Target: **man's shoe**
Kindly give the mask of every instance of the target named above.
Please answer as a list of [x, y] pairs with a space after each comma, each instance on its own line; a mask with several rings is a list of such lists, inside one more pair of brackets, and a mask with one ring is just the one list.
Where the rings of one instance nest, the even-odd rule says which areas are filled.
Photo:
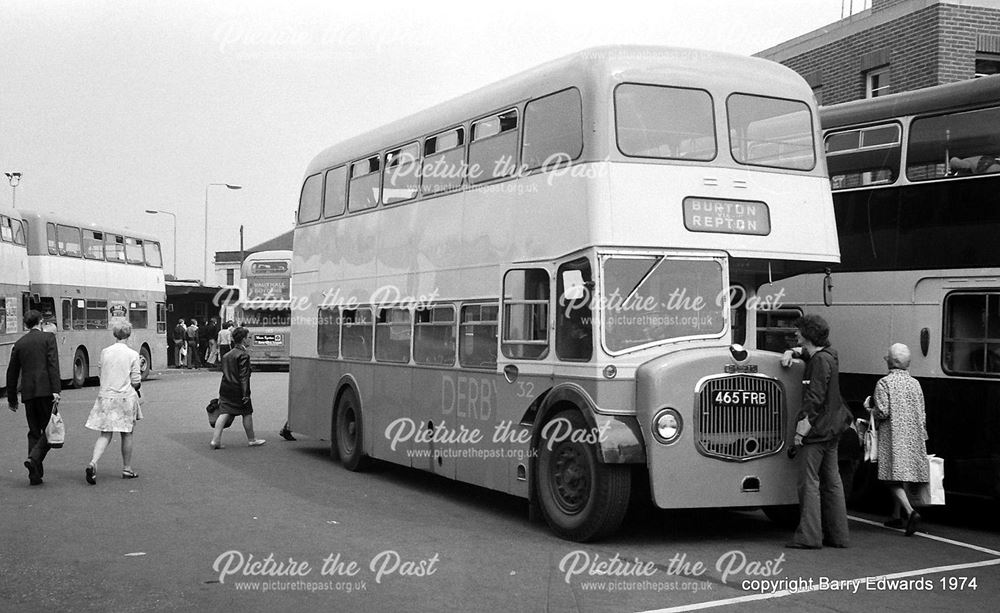
[[279, 433], [282, 438], [288, 441], [296, 441], [296, 438], [293, 436], [291, 431], [287, 427], [283, 427]]
[[917, 511], [913, 511], [910, 515], [906, 523], [905, 536], [912, 536], [916, 532], [920, 520], [920, 516]]
[[823, 546], [826, 547], [843, 549], [848, 548], [848, 545], [843, 543], [835, 543], [831, 541], [824, 539], [823, 542]]

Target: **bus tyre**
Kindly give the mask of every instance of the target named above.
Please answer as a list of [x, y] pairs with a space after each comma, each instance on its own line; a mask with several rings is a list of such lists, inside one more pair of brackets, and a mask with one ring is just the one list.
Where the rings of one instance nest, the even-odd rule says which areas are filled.
[[72, 378], [71, 382], [73, 387], [78, 388], [83, 387], [89, 375], [89, 361], [87, 355], [83, 349], [77, 349], [73, 361]]
[[355, 471], [362, 470], [365, 466], [367, 458], [364, 454], [363, 445], [363, 429], [360, 406], [352, 389], [347, 389], [342, 394], [337, 404], [334, 419], [333, 445], [337, 456], [341, 462], [348, 470]]
[[796, 528], [799, 522], [799, 505], [795, 504], [791, 505], [779, 505], [762, 507], [765, 514], [770, 520], [779, 526], [792, 529]]
[[148, 378], [151, 371], [151, 357], [147, 347], [143, 346], [140, 350], [140, 368], [141, 380], [145, 380]]
[[[581, 542], [599, 539], [617, 530], [627, 512], [631, 486], [631, 471], [628, 465], [602, 464], [598, 459], [596, 445], [572, 439], [580, 437], [567, 436], [564, 440], [547, 441], [543, 439], [539, 441], [538, 456], [535, 484], [538, 503], [546, 522], [557, 535], [566, 539]], [[570, 424], [574, 433], [591, 434], [585, 418], [577, 410], [566, 410], [557, 414], [549, 421], [564, 420]], [[566, 429], [552, 428], [557, 431]]]

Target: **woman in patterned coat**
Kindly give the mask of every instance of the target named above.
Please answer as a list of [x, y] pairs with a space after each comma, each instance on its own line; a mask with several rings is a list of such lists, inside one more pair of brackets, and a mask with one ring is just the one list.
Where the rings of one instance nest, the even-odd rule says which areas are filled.
[[[908, 372], [911, 354], [906, 344], [896, 343], [891, 346], [885, 359], [889, 368], [889, 374], [878, 381], [874, 393], [874, 404], [871, 408], [878, 425], [878, 478], [886, 483], [894, 498], [893, 517], [885, 524], [890, 527], [905, 528], [906, 536], [912, 535], [916, 530], [920, 517], [908, 500], [903, 485], [907, 483], [927, 483], [929, 479], [929, 468], [925, 443], [927, 437], [923, 395], [920, 385]], [[905, 524], [900, 512], [905, 509], [907, 515]]]

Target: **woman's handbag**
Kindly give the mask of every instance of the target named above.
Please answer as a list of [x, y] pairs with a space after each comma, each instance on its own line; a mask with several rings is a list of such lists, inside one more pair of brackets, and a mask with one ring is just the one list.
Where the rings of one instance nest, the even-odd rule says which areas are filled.
[[[208, 414], [209, 423], [211, 428], [215, 428], [221, 410], [218, 399], [212, 399], [207, 406], [206, 410]], [[227, 428], [233, 423], [234, 417], [231, 413], [225, 416], [227, 420], [224, 427]]]
[[872, 414], [869, 414], [869, 419], [865, 422], [866, 426], [864, 432], [862, 440], [864, 449], [864, 461], [872, 463], [878, 463], [878, 436], [874, 418]]
[[925, 506], [942, 505], [946, 504], [945, 497], [945, 491], [943, 486], [944, 472], [944, 459], [932, 454], [927, 456], [929, 467], [929, 481], [926, 483], [918, 483], [912, 495], [914, 506]]
[[53, 405], [53, 412], [45, 429], [45, 435], [50, 447], [59, 449], [63, 447], [65, 439], [65, 428], [63, 420], [61, 416], [58, 412], [58, 402]]

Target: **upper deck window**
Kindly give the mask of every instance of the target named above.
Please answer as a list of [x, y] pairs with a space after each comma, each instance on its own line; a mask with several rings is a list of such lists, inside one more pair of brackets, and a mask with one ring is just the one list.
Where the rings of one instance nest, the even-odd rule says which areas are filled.
[[894, 124], [847, 130], [828, 134], [825, 139], [825, 147], [832, 189], [836, 190], [872, 185], [884, 185], [894, 183], [899, 176], [901, 156], [900, 125]]
[[143, 244], [146, 265], [158, 268], [162, 267], [162, 255], [160, 245], [158, 242], [146, 241]]
[[82, 252], [81, 241], [81, 233], [79, 228], [71, 226], [58, 225], [57, 229], [58, 239], [58, 251], [60, 255], [75, 257], [81, 257]]
[[1000, 173], [1000, 106], [945, 115], [915, 119], [911, 125], [907, 153], [906, 176], [911, 181], [922, 181], [957, 176]]
[[403, 147], [387, 152], [385, 156], [385, 170], [383, 184], [383, 201], [387, 204], [407, 201], [416, 197], [418, 192], [420, 170], [419, 157], [419, 143], [412, 143]]
[[299, 223], [306, 223], [319, 219], [322, 203], [322, 175], [316, 174], [307, 178], [301, 190], [298, 217]]
[[105, 252], [107, 261], [121, 262], [125, 262], [125, 240], [123, 236], [117, 235], [105, 234]]
[[727, 101], [730, 135], [730, 147], [734, 160], [742, 164], [796, 170], [812, 170], [816, 163], [815, 146], [812, 115], [806, 102], [742, 94], [732, 94]]
[[474, 184], [512, 175], [515, 171], [517, 162], [518, 120], [517, 109], [512, 109], [477, 121], [472, 124], [472, 135], [469, 152], [469, 168], [470, 182]]
[[125, 240], [125, 250], [127, 262], [131, 264], [145, 264], [145, 259], [143, 251], [143, 241], [140, 239], [135, 239], [128, 236]]
[[421, 172], [421, 190], [424, 195], [432, 195], [458, 189], [461, 185], [466, 172], [465, 163], [465, 130], [462, 126], [428, 138], [424, 142], [424, 160]]
[[572, 88], [527, 102], [525, 110], [524, 136], [522, 146], [522, 163], [528, 171], [543, 166], [556, 166], [578, 158], [582, 151], [583, 144], [582, 129], [582, 104], [579, 90]]
[[83, 245], [84, 257], [89, 259], [104, 260], [104, 233], [98, 231], [84, 230], [83, 235]]
[[350, 211], [359, 211], [376, 207], [379, 201], [380, 189], [379, 181], [380, 177], [380, 156], [376, 155], [351, 164], [348, 201], [348, 207]]
[[627, 156], [704, 161], [715, 159], [717, 151], [715, 125], [711, 95], [703, 90], [626, 83], [618, 86], [614, 94], [618, 149]]
[[0, 240], [7, 242], [14, 242], [14, 233], [12, 219], [6, 216], [0, 216]]
[[346, 208], [346, 178], [347, 166], [340, 166], [326, 172], [325, 179], [325, 191], [323, 203], [323, 216], [326, 218], [334, 217], [343, 214]]
[[26, 223], [16, 219], [12, 219], [13, 235], [13, 242], [18, 245], [26, 245], [25, 226]]

